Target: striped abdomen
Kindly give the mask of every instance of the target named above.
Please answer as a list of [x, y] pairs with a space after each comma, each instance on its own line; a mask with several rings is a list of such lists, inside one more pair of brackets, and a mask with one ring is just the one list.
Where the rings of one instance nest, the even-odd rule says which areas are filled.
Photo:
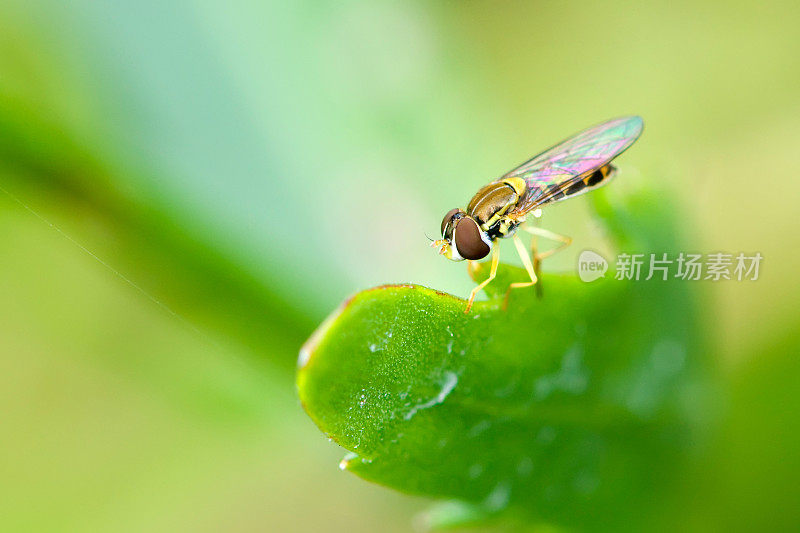
[[606, 164], [598, 169], [579, 177], [556, 182], [548, 185], [542, 184], [540, 185], [536, 184], [532, 185], [528, 194], [532, 201], [528, 209], [532, 209], [543, 205], [552, 203], [584, 193], [606, 184], [615, 175], [616, 167], [610, 164]]

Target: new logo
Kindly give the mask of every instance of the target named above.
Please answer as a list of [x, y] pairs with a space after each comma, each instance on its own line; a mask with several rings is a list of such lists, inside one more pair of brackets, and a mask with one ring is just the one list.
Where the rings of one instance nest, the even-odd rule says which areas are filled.
[[608, 263], [604, 257], [591, 250], [585, 250], [580, 253], [578, 260], [578, 274], [580, 279], [584, 282], [592, 282], [604, 276], [608, 269]]

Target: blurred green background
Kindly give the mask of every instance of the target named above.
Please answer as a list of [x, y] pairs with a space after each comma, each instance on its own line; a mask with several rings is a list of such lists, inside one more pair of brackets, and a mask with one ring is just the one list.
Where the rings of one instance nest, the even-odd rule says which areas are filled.
[[[438, 258], [426, 245], [447, 209], [464, 204], [479, 186], [556, 141], [608, 117], [635, 113], [645, 117], [644, 137], [621, 160], [622, 179], [659, 179], [678, 197], [696, 251], [760, 252], [765, 256], [759, 281], [699, 284], [719, 374], [720, 414], [716, 448], [698, 468], [696, 505], [686, 509], [688, 523], [796, 526], [798, 455], [798, 347], [798, 282], [800, 139], [800, 5], [796, 2], [319, 2], [3, 1], [0, 5], [0, 187], [0, 272], [0, 528], [14, 530], [259, 530], [404, 531], [427, 502], [369, 484], [336, 469], [343, 451], [326, 441], [302, 412], [294, 392], [293, 367], [299, 346], [322, 318], [348, 294], [378, 283], [412, 281], [464, 296], [472, 285], [463, 267]], [[547, 262], [547, 269], [570, 270], [578, 252], [596, 242], [583, 198], [547, 210], [544, 226], [577, 239], [571, 249]]]

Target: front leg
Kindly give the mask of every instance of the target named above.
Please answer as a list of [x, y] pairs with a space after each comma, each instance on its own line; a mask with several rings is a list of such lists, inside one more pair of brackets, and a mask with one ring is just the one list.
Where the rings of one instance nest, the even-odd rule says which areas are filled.
[[[464, 312], [466, 315], [470, 311], [477, 293], [492, 281], [496, 276], [499, 263], [499, 243], [495, 242], [492, 248], [492, 256], [490, 273], [488, 278], [472, 289], [468, 301], [467, 306]], [[468, 263], [468, 268], [472, 268], [472, 262]]]

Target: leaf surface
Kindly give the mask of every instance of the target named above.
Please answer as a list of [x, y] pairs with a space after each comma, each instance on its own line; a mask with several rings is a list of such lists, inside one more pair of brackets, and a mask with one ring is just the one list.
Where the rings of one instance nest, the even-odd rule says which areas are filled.
[[[690, 412], [702, 374], [690, 292], [677, 281], [621, 281], [613, 279], [613, 268], [604, 279], [585, 284], [572, 275], [543, 275], [544, 296], [538, 299], [531, 288], [513, 292], [507, 311], [502, 308], [502, 296], [509, 281], [525, 278], [524, 270], [503, 264], [488, 301], [477, 302], [471, 313], [465, 315], [463, 299], [415, 285], [387, 285], [360, 292], [335, 311], [302, 348], [297, 382], [303, 406], [322, 431], [351, 452], [340, 465], [362, 477], [406, 492], [460, 500], [489, 515], [506, 509], [552, 523], [571, 525], [602, 519], [610, 525], [622, 522], [635, 508], [642, 514], [667, 484], [693, 438]], [[672, 247], [673, 233], [643, 229], [632, 236], [611, 233], [627, 246]], [[594, 201], [600, 213], [610, 200], [620, 204], [612, 222], [643, 209], [658, 217], [660, 211], [637, 196], [611, 200], [604, 196]]]

